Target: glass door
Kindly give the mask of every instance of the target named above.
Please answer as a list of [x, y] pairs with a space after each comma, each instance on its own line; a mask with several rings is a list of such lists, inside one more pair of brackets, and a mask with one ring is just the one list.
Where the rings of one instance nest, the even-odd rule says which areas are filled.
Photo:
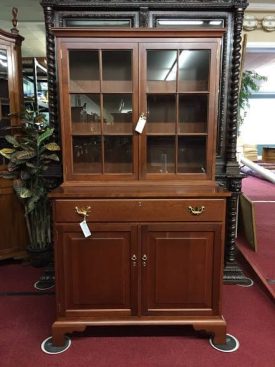
[[217, 79], [214, 74], [218, 75], [217, 70], [217, 51], [216, 44], [212, 44], [184, 42], [175, 44], [151, 43], [141, 45], [140, 50], [142, 80], [140, 93], [141, 107], [141, 113], [146, 116], [146, 124], [142, 136], [142, 159], [141, 176], [145, 178], [182, 178], [187, 176], [191, 178], [213, 178], [213, 168], [214, 140], [216, 121], [216, 113], [215, 96], [217, 92]]
[[[67, 118], [70, 123], [69, 129], [63, 131], [66, 149], [72, 157], [72, 164], [67, 172], [68, 177], [80, 179], [89, 176], [102, 179], [112, 179], [116, 176], [125, 179], [133, 179], [138, 175], [137, 162], [137, 138], [134, 134], [133, 123], [138, 115], [136, 92], [138, 84], [137, 78], [138, 72], [137, 61], [138, 63], [137, 46], [121, 44], [95, 43], [97, 44], [78, 48], [74, 47], [68, 49], [67, 58], [69, 74], [68, 81], [68, 92], [63, 101], [64, 105], [69, 105], [64, 111], [69, 110]], [[62, 76], [66, 79], [66, 73]]]

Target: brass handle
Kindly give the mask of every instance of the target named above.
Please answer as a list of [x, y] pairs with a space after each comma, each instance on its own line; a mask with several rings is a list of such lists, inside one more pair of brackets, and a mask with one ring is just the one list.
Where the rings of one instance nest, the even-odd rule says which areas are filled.
[[144, 254], [141, 259], [142, 259], [142, 264], [145, 268], [147, 264], [147, 256], [148, 255]]
[[200, 215], [204, 212], [205, 208], [204, 206], [199, 207], [195, 207], [189, 206], [188, 208], [191, 214], [194, 215]]
[[131, 258], [133, 266], [135, 267], [137, 263], [136, 264], [137, 257], [134, 253]]
[[75, 209], [77, 213], [77, 214], [82, 215], [84, 220], [86, 220], [86, 217], [89, 216], [91, 208], [90, 206], [80, 208], [76, 206]]

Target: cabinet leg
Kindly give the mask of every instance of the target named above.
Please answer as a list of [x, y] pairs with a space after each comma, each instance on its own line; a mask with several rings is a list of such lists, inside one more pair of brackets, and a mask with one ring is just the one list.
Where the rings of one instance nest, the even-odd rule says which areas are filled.
[[52, 341], [54, 346], [61, 347], [65, 345], [66, 343], [66, 335], [64, 334], [70, 334], [76, 331], [81, 332], [85, 330], [87, 325], [84, 324], [86, 323], [76, 322], [56, 321], [52, 326]]
[[226, 342], [226, 322], [222, 319], [217, 322], [209, 323], [201, 323], [193, 325], [194, 329], [197, 330], [203, 330], [207, 332], [208, 333], [213, 335], [213, 343], [218, 344], [225, 344]]
[[52, 342], [54, 346], [61, 347], [65, 345], [65, 332], [62, 328], [58, 327], [55, 327], [53, 324], [52, 331]]

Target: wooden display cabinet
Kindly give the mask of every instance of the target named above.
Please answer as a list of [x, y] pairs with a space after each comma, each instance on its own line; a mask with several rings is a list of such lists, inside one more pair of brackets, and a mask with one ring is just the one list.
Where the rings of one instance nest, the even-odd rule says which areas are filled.
[[[0, 29], [0, 147], [3, 148], [6, 143], [4, 136], [16, 130], [20, 123], [20, 112], [22, 108], [23, 99], [21, 60], [21, 44], [24, 38], [19, 35], [17, 30], [14, 27], [10, 33]], [[0, 205], [1, 227], [0, 250], [0, 260], [8, 258], [21, 258], [26, 256], [27, 232], [24, 217], [24, 211], [15, 193], [11, 181], [0, 177]], [[1, 156], [0, 161], [0, 170], [4, 170], [6, 167], [5, 159]]]
[[[231, 284], [248, 284], [249, 280], [243, 274], [235, 260], [235, 243], [238, 201], [242, 178], [236, 157], [237, 113], [240, 69], [242, 22], [247, 0], [163, 1], [66, 0], [43, 0], [47, 38], [50, 120], [62, 138], [64, 183], [51, 194], [53, 202], [57, 291], [57, 319], [53, 325], [53, 345], [64, 345], [64, 333], [83, 330], [90, 325], [133, 325], [164, 324], [193, 325], [195, 329], [204, 329], [213, 334], [215, 343], [224, 343], [226, 324], [222, 316], [221, 280]], [[79, 224], [85, 218], [92, 233], [91, 237], [85, 238]], [[147, 122], [140, 132], [135, 131], [138, 120]]]
[[[53, 201], [57, 303], [57, 318], [52, 327], [54, 345], [64, 345], [64, 333], [83, 330], [90, 325], [159, 325], [192, 325], [196, 330], [203, 329], [214, 335], [214, 343], [225, 343], [226, 323], [222, 316], [221, 301], [221, 288], [223, 271], [226, 199], [231, 193], [215, 184], [215, 159], [220, 61], [224, 29], [177, 30], [173, 29], [140, 29], [98, 30], [61, 28], [53, 30], [56, 38], [59, 78], [59, 87], [64, 176], [64, 183], [50, 194]], [[86, 238], [80, 227], [82, 221], [87, 222], [92, 234]], [[146, 120], [144, 129], [137, 132], [137, 124]]]

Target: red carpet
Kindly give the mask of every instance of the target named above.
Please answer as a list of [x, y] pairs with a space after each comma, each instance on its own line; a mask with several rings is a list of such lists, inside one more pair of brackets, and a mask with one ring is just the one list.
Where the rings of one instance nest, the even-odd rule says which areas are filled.
[[[51, 334], [50, 328], [55, 316], [55, 302], [54, 295], [30, 296], [0, 296], [0, 305], [1, 322], [0, 331], [0, 354], [2, 367], [109, 367], [224, 367], [274, 367], [275, 355], [274, 341], [275, 337], [274, 302], [256, 285], [250, 288], [226, 285], [224, 289], [224, 300], [223, 313], [228, 324], [228, 333], [233, 335], [240, 341], [240, 348], [234, 353], [222, 353], [212, 348], [208, 342], [208, 338], [188, 328], [180, 327], [144, 327], [90, 328], [83, 334], [73, 334], [72, 339], [72, 345], [65, 353], [57, 355], [47, 355], [40, 350], [40, 343]], [[9, 271], [0, 266], [0, 278], [3, 279], [3, 274], [7, 275]], [[22, 278], [24, 273], [13, 268], [14, 276], [19, 273]]]
[[237, 246], [241, 253], [254, 270], [274, 299], [275, 297], [275, 185], [269, 182], [253, 177], [248, 177], [243, 180], [242, 191], [250, 200], [254, 202], [255, 210], [256, 235], [257, 239], [257, 252], [253, 251], [249, 246], [244, 238], [240, 235], [237, 240]]
[[36, 281], [38, 281], [44, 270], [43, 268], [35, 268], [27, 264], [22, 263], [18, 263], [6, 260], [1, 263], [0, 261], [0, 293], [11, 292], [17, 293], [24, 292], [34, 292], [36, 291], [33, 285]]

